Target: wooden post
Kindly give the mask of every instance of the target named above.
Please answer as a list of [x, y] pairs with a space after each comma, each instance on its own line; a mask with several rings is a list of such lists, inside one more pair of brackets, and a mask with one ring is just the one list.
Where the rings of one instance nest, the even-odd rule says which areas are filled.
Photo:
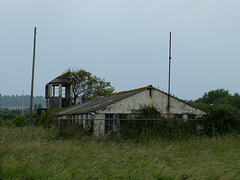
[[171, 33], [170, 31], [170, 35], [169, 50], [169, 77], [168, 92], [168, 103], [167, 107], [168, 115], [168, 119], [170, 116], [170, 77], [171, 63], [171, 58], [172, 60], [171, 53]]
[[60, 129], [61, 125], [60, 118], [58, 118], [58, 138], [56, 139], [60, 140]]
[[32, 110], [33, 98], [33, 94], [34, 80], [34, 74], [35, 60], [35, 54], [36, 40], [36, 27], [34, 27], [34, 40], [33, 55], [33, 59], [32, 70], [32, 74], [31, 89], [31, 93], [30, 108], [29, 122], [29, 126], [31, 123], [30, 123], [32, 116]]

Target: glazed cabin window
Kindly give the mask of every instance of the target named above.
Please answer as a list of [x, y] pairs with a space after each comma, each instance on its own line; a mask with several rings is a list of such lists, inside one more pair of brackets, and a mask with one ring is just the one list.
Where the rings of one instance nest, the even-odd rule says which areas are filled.
[[62, 88], [62, 97], [65, 98], [66, 96], [66, 87], [64, 85]]
[[53, 97], [59, 97], [59, 86], [54, 86], [53, 85], [52, 90]]

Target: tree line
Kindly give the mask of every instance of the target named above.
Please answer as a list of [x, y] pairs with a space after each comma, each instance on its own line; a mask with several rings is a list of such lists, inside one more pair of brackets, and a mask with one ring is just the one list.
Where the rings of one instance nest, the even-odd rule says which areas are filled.
[[[21, 109], [22, 105], [24, 109], [29, 108], [30, 104], [30, 100], [31, 96], [30, 95], [26, 95], [22, 96], [16, 95], [8, 96], [10, 95], [1, 95], [0, 93], [0, 109], [6, 109], [4, 108], [11, 109]], [[37, 108], [45, 106], [45, 98], [42, 96], [35, 96], [37, 97], [33, 97], [33, 102], [34, 108]]]

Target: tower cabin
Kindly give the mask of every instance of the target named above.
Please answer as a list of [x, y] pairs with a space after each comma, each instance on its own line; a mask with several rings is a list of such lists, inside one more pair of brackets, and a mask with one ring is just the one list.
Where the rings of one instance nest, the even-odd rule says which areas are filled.
[[45, 92], [46, 104], [47, 108], [67, 108], [71, 106], [72, 104], [72, 89], [73, 83], [69, 80], [65, 78], [60, 75], [58, 77], [46, 84], [45, 88]]

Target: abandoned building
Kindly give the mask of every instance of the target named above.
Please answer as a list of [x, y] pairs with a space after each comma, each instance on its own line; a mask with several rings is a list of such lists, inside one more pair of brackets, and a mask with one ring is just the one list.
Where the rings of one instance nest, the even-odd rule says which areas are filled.
[[95, 136], [103, 135], [110, 130], [114, 131], [114, 126], [118, 126], [114, 119], [121, 119], [134, 117], [138, 114], [140, 109], [144, 106], [152, 106], [156, 108], [162, 115], [167, 116], [168, 114], [168, 106], [170, 109], [171, 116], [176, 116], [183, 119], [194, 118], [207, 114], [208, 113], [186, 102], [173, 96], [169, 96], [170, 102], [170, 106], [168, 104], [168, 94], [160, 90], [155, 88], [150, 85], [150, 86], [145, 87], [128, 91], [125, 91], [96, 98], [62, 111], [58, 114], [60, 118], [71, 118], [82, 123], [85, 128], [88, 124], [89, 120], [92, 120], [93, 124], [93, 132]]
[[73, 86], [71, 81], [65, 78], [60, 75], [58, 77], [46, 84], [45, 88], [45, 92], [46, 104], [47, 108], [67, 108], [71, 106], [72, 104], [72, 86]]

